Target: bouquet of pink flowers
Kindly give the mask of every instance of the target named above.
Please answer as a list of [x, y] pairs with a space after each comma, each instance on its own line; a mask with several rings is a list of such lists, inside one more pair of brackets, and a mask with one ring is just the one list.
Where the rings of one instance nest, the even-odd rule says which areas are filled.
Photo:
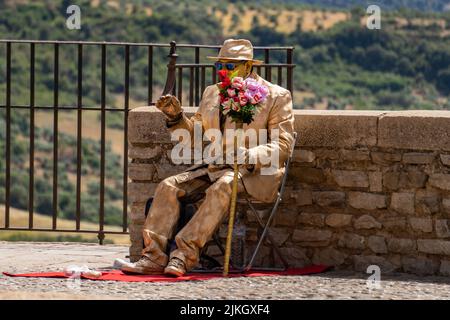
[[231, 117], [233, 122], [240, 122], [250, 124], [253, 120], [254, 115], [256, 114], [258, 105], [262, 102], [264, 102], [268, 94], [268, 88], [265, 86], [260, 84], [254, 79], [249, 77], [245, 79], [236, 76], [229, 78], [226, 70], [219, 70], [219, 76], [220, 82], [217, 84], [220, 91], [220, 105], [218, 106], [224, 115]]

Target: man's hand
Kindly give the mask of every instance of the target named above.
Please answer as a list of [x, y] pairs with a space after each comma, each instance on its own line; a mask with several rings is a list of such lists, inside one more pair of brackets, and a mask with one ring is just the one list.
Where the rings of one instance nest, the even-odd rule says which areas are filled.
[[166, 115], [169, 119], [173, 119], [177, 118], [180, 114], [182, 110], [180, 101], [174, 96], [169, 94], [162, 96], [158, 99], [156, 103], [156, 107]]

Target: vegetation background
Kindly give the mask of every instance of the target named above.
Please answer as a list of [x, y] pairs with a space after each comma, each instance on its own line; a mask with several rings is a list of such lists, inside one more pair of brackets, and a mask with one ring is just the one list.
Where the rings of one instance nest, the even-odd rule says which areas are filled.
[[[2, 0], [0, 4], [0, 39], [113, 41], [165, 43], [175, 39], [179, 43], [204, 44], [221, 44], [226, 38], [249, 38], [255, 46], [294, 46], [294, 103], [296, 108], [319, 109], [365, 109], [388, 110], [421, 109], [450, 110], [450, 4], [443, 0], [399, 0], [367, 1], [345, 0], [310, 0], [186, 1], [141, 0], [129, 1], [105, 0], [44, 0], [40, 1]], [[82, 172], [82, 219], [86, 228], [94, 228], [98, 222], [100, 145], [99, 111], [83, 111]], [[27, 109], [14, 109], [12, 113], [12, 150], [11, 204], [15, 209], [12, 219], [13, 226], [27, 227], [30, 115]], [[35, 195], [34, 208], [42, 227], [50, 227], [52, 210], [52, 192], [53, 112], [40, 110], [36, 114]], [[124, 121], [122, 112], [107, 112], [107, 134], [105, 222], [116, 231], [122, 220], [123, 160], [123, 135]], [[64, 110], [59, 113], [58, 214], [64, 223], [72, 224], [75, 216], [76, 150], [76, 112]], [[36, 48], [36, 106], [53, 106], [53, 47], [39, 44]], [[29, 104], [29, 44], [14, 44], [12, 59], [12, 105], [25, 105]], [[83, 103], [85, 107], [97, 107], [100, 102], [100, 46], [86, 46], [84, 50]], [[106, 94], [108, 107], [123, 109], [123, 91], [124, 49], [120, 46], [108, 49]], [[60, 46], [60, 106], [76, 106], [77, 63], [75, 46]], [[147, 52], [145, 47], [131, 50], [130, 107], [146, 105], [147, 93]], [[167, 48], [155, 49], [153, 90], [156, 96], [160, 93], [165, 79]], [[0, 107], [0, 204], [5, 200], [5, 109]], [[6, 81], [6, 45], [0, 42], [0, 105], [5, 105]], [[382, 18], [380, 30], [369, 30], [366, 26], [368, 4], [380, 5]], [[67, 9], [72, 3], [81, 7], [81, 30], [70, 30], [66, 27]], [[48, 239], [48, 235], [35, 236], [30, 234], [0, 233], [0, 239]], [[179, 62], [193, 62], [193, 50], [179, 49]], [[270, 57], [276, 61], [284, 62], [284, 56], [280, 53]], [[201, 62], [210, 62], [203, 57], [216, 52], [203, 50]], [[66, 236], [67, 240], [80, 240]]]

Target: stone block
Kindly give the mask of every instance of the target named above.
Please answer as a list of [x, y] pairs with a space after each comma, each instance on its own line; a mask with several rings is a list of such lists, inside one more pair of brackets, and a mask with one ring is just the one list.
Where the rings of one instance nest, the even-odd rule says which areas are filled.
[[332, 174], [337, 184], [342, 187], [357, 187], [364, 188], [369, 186], [369, 182], [367, 173], [363, 171], [345, 170], [332, 170]]
[[450, 198], [443, 198], [442, 201], [442, 206], [444, 211], [450, 214]]
[[370, 160], [370, 155], [368, 150], [341, 150], [341, 153], [344, 160], [349, 161], [365, 161]]
[[331, 214], [326, 217], [325, 222], [327, 225], [335, 228], [344, 227], [350, 225], [353, 216], [348, 214]]
[[436, 273], [439, 269], [439, 263], [431, 259], [424, 257], [410, 257], [402, 257], [402, 261], [403, 271], [410, 273], [421, 275], [432, 275]]
[[309, 190], [296, 190], [298, 191], [294, 191], [291, 193], [291, 197], [295, 199], [297, 205], [300, 206], [312, 205], [313, 202], [312, 197], [312, 192]]
[[435, 222], [435, 231], [438, 238], [449, 238], [450, 236], [449, 224], [449, 220], [445, 219], [436, 219]]
[[391, 200], [390, 208], [400, 213], [407, 214], [412, 214], [415, 212], [414, 201], [414, 193], [392, 193]]
[[450, 241], [439, 240], [433, 239], [419, 239], [421, 240], [417, 240], [418, 250], [420, 252], [439, 255], [450, 255]]
[[162, 155], [163, 151], [161, 147], [157, 145], [156, 146], [144, 147], [130, 145], [128, 151], [128, 157], [134, 159], [144, 159], [148, 160], [150, 159], [154, 159]]
[[299, 135], [298, 145], [306, 146], [344, 148], [350, 149], [354, 147], [364, 147], [375, 146], [377, 139], [377, 126], [378, 116], [383, 113], [380, 111], [346, 111], [298, 110], [294, 110], [295, 116], [295, 129]]
[[433, 231], [433, 227], [431, 218], [420, 218], [410, 217], [409, 219], [409, 223], [411, 227], [414, 231], [424, 232], [425, 233], [429, 233]]
[[429, 190], [425, 190], [419, 189], [421, 190], [417, 190], [415, 198], [416, 204], [416, 211], [423, 214], [428, 215], [434, 214], [440, 212], [440, 198], [439, 193], [434, 191]]
[[439, 273], [444, 276], [450, 276], [450, 260], [442, 260], [441, 263]]
[[304, 163], [311, 163], [315, 160], [315, 156], [314, 152], [307, 150], [301, 149], [299, 150], [294, 150], [293, 156], [292, 160], [295, 162]]
[[129, 182], [128, 185], [128, 198], [130, 202], [145, 202], [147, 201], [149, 197], [153, 196], [155, 191], [158, 184], [156, 183], [149, 183], [133, 182]]
[[356, 234], [349, 233], [345, 233], [340, 235], [338, 242], [338, 246], [353, 249], [364, 249], [366, 243], [365, 238]]
[[153, 164], [141, 163], [130, 163], [128, 166], [128, 176], [131, 180], [136, 181], [151, 181], [153, 178], [155, 171], [155, 167]]
[[368, 173], [369, 179], [369, 191], [374, 192], [381, 192], [383, 187], [382, 180], [382, 173], [378, 171], [372, 171]]
[[325, 218], [324, 214], [316, 213], [307, 213], [303, 212], [305, 213], [300, 213], [298, 217], [297, 223], [308, 225], [321, 227], [324, 226], [324, 222]]
[[289, 180], [297, 182], [300, 182], [310, 184], [318, 184], [324, 182], [326, 179], [323, 170], [321, 169], [309, 167], [292, 167], [289, 171]]
[[409, 254], [414, 253], [417, 249], [416, 241], [412, 239], [392, 238], [387, 239], [388, 247], [389, 252], [405, 254]]
[[394, 162], [399, 162], [401, 159], [401, 154], [397, 153], [376, 152], [375, 152], [375, 151], [370, 153], [372, 161], [376, 164], [381, 165], [387, 166], [392, 164]]
[[446, 166], [450, 166], [450, 154], [441, 154], [440, 157], [442, 164]]
[[427, 150], [450, 151], [450, 139], [448, 139], [448, 129], [450, 126], [450, 113], [447, 111], [433, 111], [417, 110], [413, 111], [409, 110], [407, 111], [394, 111], [388, 112], [379, 117], [378, 126], [378, 141], [377, 146], [381, 147], [390, 148], [420, 150]]
[[375, 265], [379, 267], [382, 275], [388, 273], [395, 271], [397, 267], [385, 258], [380, 256], [370, 255], [353, 255], [354, 269], [357, 271], [363, 272], [367, 272], [367, 268], [372, 265]]
[[376, 220], [376, 219], [369, 215], [362, 215], [361, 217], [357, 218], [354, 222], [354, 227], [357, 229], [380, 229], [382, 228], [382, 224]]
[[346, 258], [347, 258], [347, 254], [333, 248], [327, 248], [323, 249], [316, 249], [312, 259], [312, 263], [316, 265], [337, 266], [338, 266], [344, 263]]
[[450, 191], [450, 174], [436, 173], [431, 175], [428, 181], [430, 185], [436, 188], [448, 191]]
[[317, 192], [313, 192], [313, 198], [314, 202], [320, 206], [325, 207], [340, 207], [344, 206], [345, 202], [345, 194], [344, 192], [336, 191], [319, 191]]
[[[303, 249], [291, 247], [280, 248], [280, 250], [283, 255], [286, 259], [289, 264], [290, 267], [299, 268], [305, 267], [311, 265], [311, 261], [308, 257]], [[280, 265], [280, 261], [277, 261], [277, 264]]]
[[382, 221], [383, 227], [390, 231], [402, 231], [406, 229], [406, 218], [404, 217], [386, 217], [382, 219]]
[[326, 241], [330, 239], [331, 239], [332, 233], [332, 232], [328, 230], [316, 229], [295, 229], [292, 237], [292, 241], [297, 242], [305, 242]]
[[375, 253], [386, 253], [388, 252], [387, 249], [385, 238], [381, 236], [369, 236], [367, 242], [368, 247]]
[[435, 157], [436, 156], [432, 153], [411, 152], [407, 153], [404, 153], [402, 159], [403, 163], [410, 164], [428, 164], [432, 163]]
[[145, 220], [145, 202], [132, 202], [130, 206], [130, 210], [128, 211], [128, 215], [131, 221], [141, 221]]
[[386, 196], [377, 194], [362, 192], [349, 192], [348, 197], [348, 204], [352, 207], [357, 209], [372, 210], [386, 208]]

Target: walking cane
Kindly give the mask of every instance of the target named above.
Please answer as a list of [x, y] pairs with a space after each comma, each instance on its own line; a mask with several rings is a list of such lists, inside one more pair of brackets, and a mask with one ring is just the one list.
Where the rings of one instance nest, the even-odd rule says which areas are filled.
[[224, 262], [223, 276], [225, 277], [228, 276], [229, 270], [229, 263], [231, 252], [231, 246], [235, 214], [236, 210], [237, 197], [238, 185], [239, 173], [237, 159], [237, 146], [239, 141], [238, 136], [242, 130], [243, 126], [243, 122], [236, 122], [235, 127], [237, 131], [234, 137], [234, 150], [236, 151], [236, 155], [234, 159], [234, 174], [232, 188], [232, 192], [230, 206], [230, 212], [229, 216], [227, 237], [226, 244]]

